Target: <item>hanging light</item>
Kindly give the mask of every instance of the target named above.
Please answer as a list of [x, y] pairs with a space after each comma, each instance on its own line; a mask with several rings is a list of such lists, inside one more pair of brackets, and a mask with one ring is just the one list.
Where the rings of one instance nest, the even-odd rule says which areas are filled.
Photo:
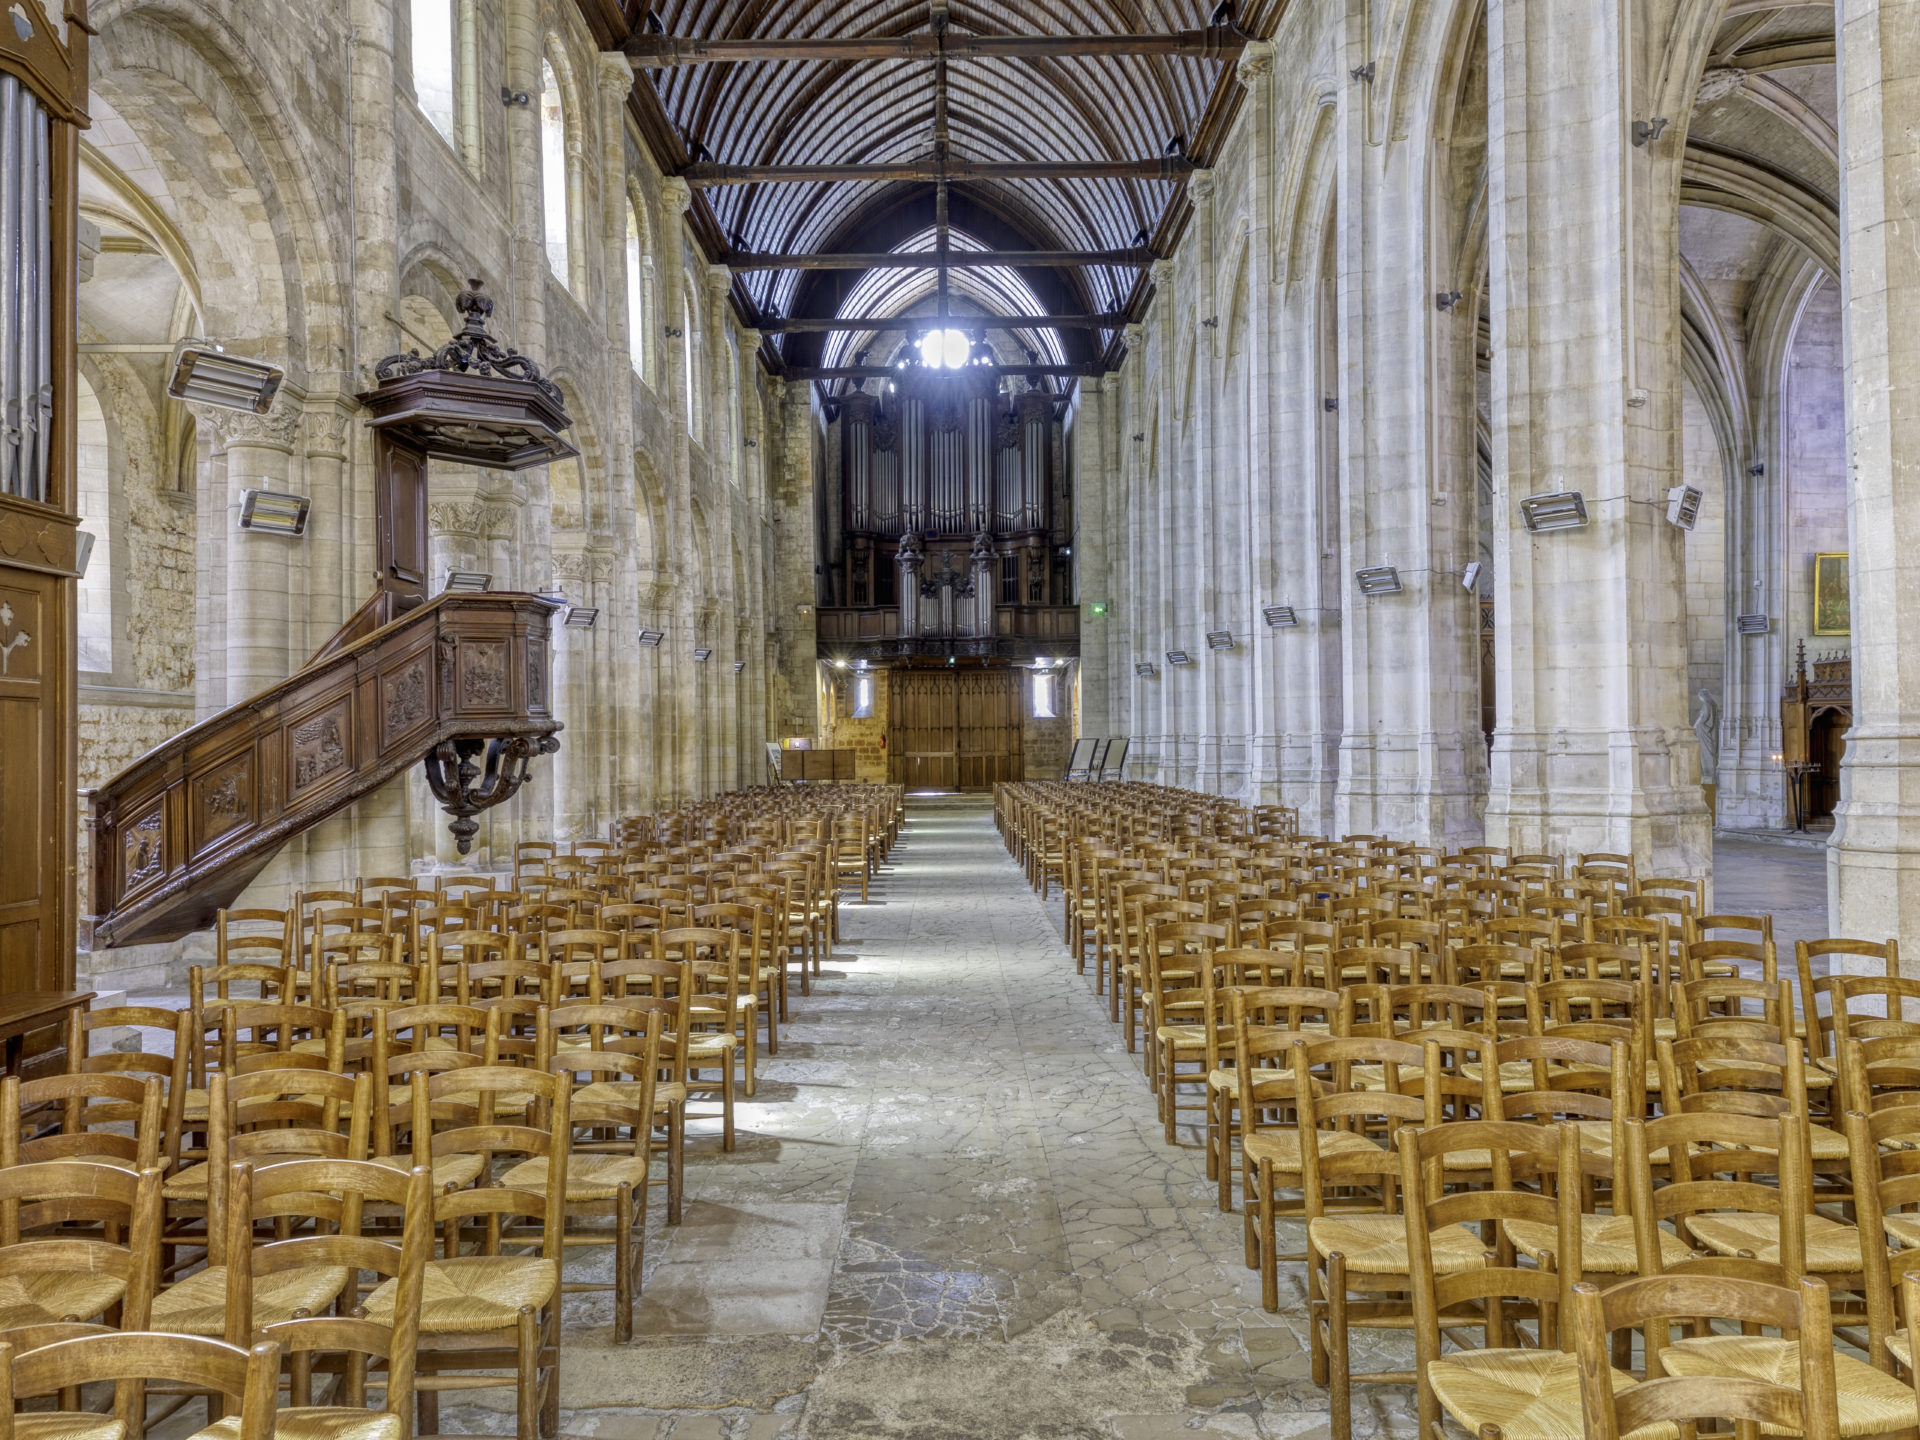
[[1272, 628], [1296, 627], [1298, 622], [1294, 607], [1284, 605], [1264, 606], [1262, 613], [1266, 624]]
[[1361, 594], [1368, 596], [1399, 593], [1404, 589], [1397, 568], [1392, 566], [1363, 567], [1354, 572], [1356, 584]]
[[264, 414], [270, 410], [284, 377], [284, 370], [268, 363], [227, 354], [222, 346], [203, 339], [183, 339], [175, 347], [167, 394], [183, 401]]

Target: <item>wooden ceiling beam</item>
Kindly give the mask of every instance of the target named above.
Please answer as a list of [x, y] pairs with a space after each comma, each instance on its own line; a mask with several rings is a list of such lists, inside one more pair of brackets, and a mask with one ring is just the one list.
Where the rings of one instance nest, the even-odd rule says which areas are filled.
[[1063, 328], [1070, 329], [1118, 329], [1131, 322], [1124, 312], [1088, 314], [1028, 315], [957, 315], [946, 318], [927, 315], [766, 318], [757, 327], [763, 334], [933, 330], [945, 327], [962, 330]]
[[[940, 264], [937, 250], [920, 252], [839, 252], [792, 254], [731, 252], [721, 261], [737, 271], [810, 270], [933, 269]], [[953, 269], [1082, 267], [1146, 268], [1161, 257], [1145, 247], [1110, 250], [950, 251], [946, 263]]]
[[709, 38], [640, 33], [628, 36], [620, 47], [638, 68], [668, 68], [705, 64], [777, 61], [929, 61], [942, 54], [953, 60], [1035, 59], [1098, 56], [1176, 56], [1225, 61], [1238, 53], [1251, 37], [1232, 23], [1160, 34], [1031, 35], [920, 32], [896, 36], [813, 38]]
[[738, 165], [698, 162], [683, 166], [679, 176], [696, 189], [778, 183], [852, 183], [938, 181], [1098, 180], [1117, 179], [1180, 181], [1193, 172], [1197, 162], [1184, 154], [1176, 153], [1150, 159], [1026, 162], [980, 162], [932, 159], [876, 164]]

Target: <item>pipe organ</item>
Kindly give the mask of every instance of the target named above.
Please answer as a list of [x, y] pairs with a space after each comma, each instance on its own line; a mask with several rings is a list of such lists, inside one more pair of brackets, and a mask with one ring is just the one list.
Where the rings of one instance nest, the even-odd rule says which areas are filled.
[[1077, 648], [1077, 612], [1036, 620], [1033, 611], [1062, 611], [1073, 605], [1069, 550], [1071, 519], [1064, 486], [1063, 396], [1016, 379], [1007, 393], [992, 363], [974, 363], [955, 370], [904, 364], [894, 380], [867, 382], [830, 400], [840, 493], [830, 499], [823, 569], [821, 640], [883, 641], [870, 658], [939, 653], [979, 655], [1068, 654]]

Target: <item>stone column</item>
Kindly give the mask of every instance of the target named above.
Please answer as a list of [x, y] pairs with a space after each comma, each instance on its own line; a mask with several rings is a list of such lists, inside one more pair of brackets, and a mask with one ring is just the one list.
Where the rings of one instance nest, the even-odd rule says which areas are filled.
[[1245, 675], [1243, 711], [1246, 740], [1246, 799], [1250, 804], [1273, 803], [1278, 795], [1280, 768], [1279, 731], [1275, 671], [1278, 655], [1261, 617], [1262, 606], [1279, 602], [1269, 591], [1277, 575], [1273, 536], [1265, 518], [1276, 476], [1275, 418], [1270, 398], [1273, 385], [1271, 259], [1275, 147], [1274, 119], [1274, 46], [1258, 40], [1244, 46], [1235, 73], [1248, 94], [1246, 123], [1250, 128], [1248, 195], [1248, 313], [1239, 321], [1246, 326], [1247, 412], [1242, 422], [1245, 434], [1244, 464], [1236, 460], [1245, 525], [1243, 546], [1248, 586], [1238, 613], [1223, 617], [1243, 639], [1247, 653], [1239, 661]]
[[728, 266], [716, 264], [706, 267], [707, 331], [710, 338], [709, 370], [710, 402], [706, 408], [706, 439], [713, 462], [715, 479], [736, 486], [739, 478], [739, 438], [732, 433], [733, 387], [738, 382], [727, 341], [730, 322], [728, 298], [733, 276]]
[[258, 489], [286, 492], [291, 484], [294, 444], [302, 420], [297, 404], [285, 397], [266, 415], [231, 410], [203, 411], [226, 458], [228, 555], [226, 571], [226, 705], [237, 705], [291, 674], [290, 629], [292, 622], [288, 577], [297, 565], [305, 565], [304, 539], [238, 529], [244, 491]]
[[[1837, 8], [1843, 147], [1843, 299], [1847, 349], [1845, 374], [1850, 461], [1849, 512], [1854, 716], [1842, 764], [1842, 798], [1829, 853], [1830, 933], [1874, 940], [1895, 936], [1911, 941], [1920, 918], [1920, 250], [1916, 250], [1913, 208], [1920, 184], [1920, 16], [1911, 5], [1841, 0]], [[1912, 948], [1905, 969], [1920, 974], [1920, 947]]]
[[634, 348], [645, 341], [631, 334], [626, 250], [631, 200], [627, 183], [626, 102], [634, 81], [631, 65], [621, 54], [602, 53], [598, 69], [601, 146], [602, 252], [607, 299], [603, 318], [607, 329], [608, 423], [602, 454], [611, 506], [611, 529], [624, 559], [606, 593], [596, 633], [610, 637], [597, 645], [610, 672], [606, 692], [612, 708], [606, 724], [610, 817], [637, 811], [645, 761], [641, 738], [640, 659], [632, 639], [639, 627], [636, 561], [636, 507], [633, 422]]
[[[1450, 270], [1445, 199], [1433, 196], [1440, 164], [1421, 146], [1377, 143], [1372, 86], [1350, 81], [1338, 109], [1337, 233], [1339, 367], [1338, 412], [1343, 588], [1359, 568], [1391, 564], [1401, 573], [1401, 593], [1370, 597], [1348, 588], [1345, 608], [1342, 737], [1334, 822], [1336, 832], [1419, 836], [1420, 842], [1449, 849], [1481, 840], [1477, 801], [1486, 777], [1474, 653], [1478, 604], [1460, 583], [1473, 531], [1475, 477], [1446, 452], [1452, 374], [1443, 357], [1463, 326], [1472, 338], [1472, 311], [1441, 312], [1434, 300]], [[1349, 7], [1341, 73], [1367, 64], [1370, 42], [1359, 10]], [[1434, 116], [1424, 110], [1402, 123], [1419, 132], [1435, 129]], [[1427, 86], [1420, 104], [1433, 104], [1435, 87]]]
[[[1489, 8], [1489, 226], [1492, 275], [1494, 547], [1499, 705], [1486, 838], [1524, 852], [1632, 852], [1648, 874], [1703, 875], [1710, 867], [1710, 834], [1686, 703], [1683, 532], [1664, 523], [1665, 493], [1679, 478], [1680, 367], [1676, 286], [1678, 175], [1688, 103], [1626, 72], [1637, 42], [1640, 0], [1606, 0], [1573, 14], [1557, 0], [1496, 0]], [[1530, 535], [1521, 524], [1520, 500], [1528, 494], [1580, 490], [1592, 520], [1585, 528]], [[1634, 145], [1634, 121], [1650, 114], [1673, 117], [1667, 133], [1649, 145]]]
[[661, 786], [675, 803], [694, 798], [698, 791], [698, 699], [691, 654], [695, 639], [693, 568], [694, 540], [691, 481], [687, 348], [693, 343], [685, 328], [691, 309], [685, 294], [685, 217], [691, 203], [691, 192], [685, 181], [672, 177], [661, 180], [663, 282], [661, 287], [664, 325], [663, 384], [673, 422], [674, 454], [668, 479], [670, 554], [678, 558], [676, 582], [666, 594], [662, 620], [668, 638], [663, 644], [661, 720], [671, 717], [664, 757], [672, 758]]

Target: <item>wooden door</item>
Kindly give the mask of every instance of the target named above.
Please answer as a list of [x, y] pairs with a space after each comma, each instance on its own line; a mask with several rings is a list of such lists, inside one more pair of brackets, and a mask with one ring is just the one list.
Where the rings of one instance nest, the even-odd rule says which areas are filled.
[[889, 766], [890, 780], [911, 790], [953, 790], [959, 787], [957, 715], [952, 677], [944, 672], [897, 670], [890, 672]]
[[912, 790], [989, 791], [995, 783], [1023, 778], [1019, 677], [1007, 670], [929, 671], [896, 670], [890, 674], [889, 779]]

